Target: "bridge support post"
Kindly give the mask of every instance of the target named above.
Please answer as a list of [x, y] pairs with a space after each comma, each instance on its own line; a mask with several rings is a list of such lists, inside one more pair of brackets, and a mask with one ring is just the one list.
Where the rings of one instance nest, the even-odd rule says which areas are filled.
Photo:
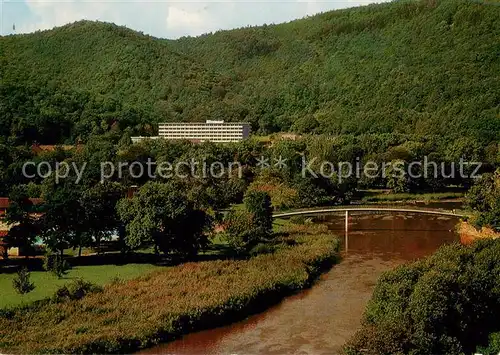
[[345, 213], [345, 252], [349, 251], [348, 250], [348, 239], [349, 215], [349, 211], [346, 210]]

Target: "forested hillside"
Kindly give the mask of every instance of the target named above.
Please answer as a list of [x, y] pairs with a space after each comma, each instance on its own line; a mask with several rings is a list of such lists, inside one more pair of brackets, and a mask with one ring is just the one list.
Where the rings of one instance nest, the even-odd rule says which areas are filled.
[[470, 130], [486, 134], [500, 131], [500, 6], [468, 1], [399, 1], [392, 3], [331, 12], [282, 25], [243, 29], [218, 33], [214, 35], [182, 39], [174, 43], [180, 50], [202, 61], [205, 65], [233, 78], [238, 83], [237, 90], [241, 97], [249, 98], [252, 106], [251, 115], [263, 130], [309, 130], [316, 126], [320, 132], [334, 133], [389, 132], [440, 133]]
[[161, 121], [218, 119], [250, 121], [260, 133], [283, 131], [338, 134], [387, 133], [466, 135], [481, 139], [484, 143], [500, 139], [500, 10], [499, 4], [457, 0], [403, 1], [330, 12], [284, 24], [240, 29], [173, 41], [152, 38], [112, 24], [89, 22], [79, 22], [49, 31], [0, 38], [1, 85], [0, 120], [0, 135], [14, 137], [19, 142], [36, 140], [45, 143], [70, 142], [110, 130], [128, 130], [130, 134], [154, 134], [154, 123]]
[[113, 127], [124, 129], [129, 127], [135, 130], [153, 133], [148, 125], [159, 120], [180, 119], [196, 119], [197, 113], [211, 98], [211, 88], [217, 83], [215, 76], [185, 56], [170, 49], [167, 43], [112, 24], [83, 21], [52, 30], [33, 34], [7, 37], [2, 38], [2, 60], [3, 74], [1, 116], [7, 123], [1, 125], [6, 131], [9, 126], [13, 135], [22, 136], [27, 140], [37, 139], [48, 143], [68, 139], [85, 138], [90, 132], [101, 133]]

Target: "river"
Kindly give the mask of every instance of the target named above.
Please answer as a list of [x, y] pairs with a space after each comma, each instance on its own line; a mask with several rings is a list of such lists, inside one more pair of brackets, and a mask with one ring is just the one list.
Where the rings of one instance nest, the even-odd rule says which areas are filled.
[[[380, 274], [405, 262], [431, 254], [440, 246], [457, 240], [454, 230], [457, 219], [432, 215], [414, 214], [388, 214], [354, 215], [350, 218], [347, 246], [346, 250], [343, 218], [339, 216], [320, 216], [315, 219], [327, 224], [332, 233], [342, 237], [342, 261], [321, 277], [312, 288], [290, 297], [263, 313], [252, 316], [241, 322], [230, 325], [187, 335], [176, 341], [141, 351], [145, 354], [336, 354], [340, 353], [343, 345], [359, 327], [364, 309]], [[456, 208], [449, 204], [438, 207]]]

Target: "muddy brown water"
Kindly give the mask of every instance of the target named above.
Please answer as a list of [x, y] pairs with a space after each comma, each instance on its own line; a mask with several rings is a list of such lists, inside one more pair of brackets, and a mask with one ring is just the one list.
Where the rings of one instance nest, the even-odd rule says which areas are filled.
[[[352, 215], [349, 224], [347, 251], [345, 247], [344, 218], [340, 216], [319, 216], [314, 219], [327, 224], [332, 233], [342, 237], [342, 261], [321, 277], [312, 288], [290, 297], [263, 313], [252, 316], [243, 321], [227, 326], [186, 335], [179, 340], [142, 351], [142, 354], [334, 354], [340, 353], [343, 345], [359, 328], [363, 312], [380, 274], [398, 265], [430, 254], [442, 245], [457, 240], [454, 230], [457, 219], [432, 215], [414, 214], [366, 214]], [[455, 207], [433, 205], [432, 207], [445, 207], [450, 209]]]

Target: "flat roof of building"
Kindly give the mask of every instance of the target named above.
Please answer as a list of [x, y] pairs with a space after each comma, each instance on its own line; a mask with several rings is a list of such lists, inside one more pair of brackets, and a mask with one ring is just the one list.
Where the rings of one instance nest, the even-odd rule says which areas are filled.
[[251, 123], [247, 122], [166, 122], [164, 123], [158, 123], [158, 125], [173, 125], [171, 124], [180, 125], [178, 124], [184, 125], [201, 124], [205, 125], [208, 124], [221, 125], [219, 124], [230, 125], [248, 125]]

